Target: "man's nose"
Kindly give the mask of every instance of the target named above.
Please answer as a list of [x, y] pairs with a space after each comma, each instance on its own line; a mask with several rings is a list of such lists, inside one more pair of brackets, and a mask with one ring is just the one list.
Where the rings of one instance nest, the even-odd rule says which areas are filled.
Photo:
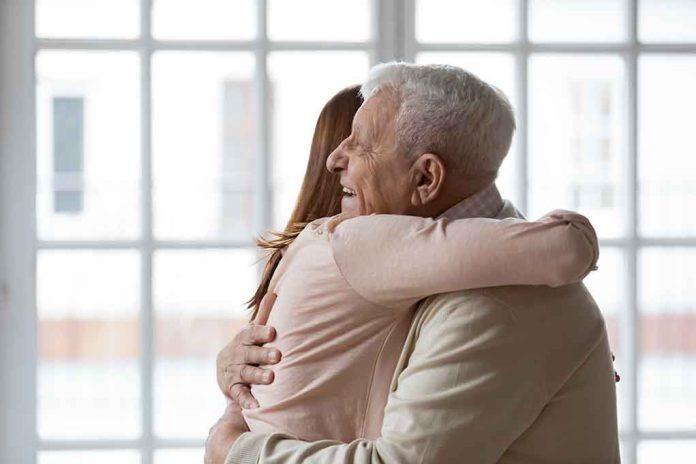
[[327, 159], [326, 166], [329, 171], [333, 173], [338, 173], [347, 168], [347, 158], [342, 149], [342, 143], [329, 155]]

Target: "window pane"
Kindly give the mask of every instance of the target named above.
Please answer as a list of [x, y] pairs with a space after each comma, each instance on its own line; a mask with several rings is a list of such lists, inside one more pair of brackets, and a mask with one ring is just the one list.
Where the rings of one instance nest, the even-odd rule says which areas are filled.
[[625, 7], [627, 3], [625, 0], [605, 0], [588, 2], [587, 0], [530, 0], [529, 7], [529, 28], [530, 40], [538, 42], [611, 42], [622, 41], [626, 39], [626, 12]]
[[38, 252], [37, 261], [37, 300], [39, 327], [38, 400], [38, 432], [42, 439], [135, 438], [141, 433], [138, 355], [139, 349], [138, 313], [139, 309], [139, 259], [136, 251], [51, 250]]
[[416, 39], [421, 42], [511, 42], [518, 37], [518, 21], [517, 0], [489, 0], [484, 2], [479, 0], [416, 0]]
[[[615, 369], [621, 376], [627, 361], [624, 356], [625, 352], [624, 342], [620, 337], [620, 331], [625, 322], [626, 310], [626, 299], [627, 295], [625, 287], [626, 273], [625, 256], [622, 250], [617, 248], [603, 247], [601, 251], [598, 263], [598, 270], [590, 273], [584, 282], [590, 292], [597, 303], [604, 317], [609, 337], [610, 350], [616, 355]], [[625, 402], [628, 395], [628, 385], [626, 381], [622, 381], [617, 385], [619, 430], [623, 430], [626, 425], [626, 413], [630, 405]]]
[[626, 101], [623, 63], [618, 56], [579, 56], [545, 55], [532, 57], [530, 61], [530, 125], [529, 148], [530, 163], [529, 190], [531, 218], [536, 218], [553, 209], [560, 208], [576, 210], [589, 215], [600, 237], [614, 237], [624, 234], [626, 204], [624, 179], [625, 175], [625, 113]]
[[696, 235], [696, 215], [686, 213], [692, 211], [696, 201], [696, 143], [693, 137], [693, 119], [691, 112], [696, 105], [696, 57], [650, 55], [641, 57], [639, 64], [639, 150], [640, 228], [642, 234], [652, 236], [670, 236], [675, 237]]
[[157, 450], [154, 454], [154, 464], [186, 464], [199, 463], [203, 462], [204, 456], [204, 449], [167, 449], [165, 450]]
[[140, 112], [139, 63], [137, 54], [128, 52], [99, 52], [41, 51], [37, 58], [37, 224], [39, 239], [114, 239], [135, 238], [140, 234]]
[[140, 0], [36, 0], [36, 33], [38, 37], [57, 38], [133, 38], [138, 37], [140, 30]]
[[255, 252], [251, 250], [174, 250], [156, 252], [154, 262], [155, 343], [156, 360], [154, 376], [154, 423], [157, 436], [172, 438], [205, 438], [207, 432], [225, 409], [225, 400], [215, 381], [215, 358], [218, 352], [247, 320], [249, 313], [242, 307], [255, 290], [256, 281]]
[[246, 40], [253, 39], [257, 33], [256, 26], [257, 22], [256, 18], [257, 0], [153, 0], [153, 36], [158, 39], [185, 40], [218, 40], [225, 39]]
[[664, 441], [646, 441], [639, 443], [638, 450], [638, 464], [658, 464], [671, 463], [678, 464], [690, 462], [696, 454], [696, 441], [666, 440]]
[[[457, 66], [472, 72], [485, 81], [496, 86], [503, 91], [514, 106], [516, 106], [515, 77], [515, 57], [506, 53], [486, 53], [482, 52], [474, 53], [427, 52], [418, 54], [416, 61], [420, 64], [447, 64]], [[517, 203], [518, 182], [516, 173], [517, 161], [517, 140], [513, 139], [511, 148], [501, 168], [496, 182], [504, 198]]]
[[371, 14], [371, 0], [268, 0], [268, 32], [270, 40], [311, 41], [365, 41], [370, 38]]
[[38, 464], [92, 464], [96, 463], [103, 464], [139, 464], [141, 461], [139, 453], [132, 451], [52, 451], [50, 452], [40, 452], [38, 456]]
[[153, 134], [154, 232], [156, 237], [166, 239], [228, 238], [246, 240], [251, 238], [254, 221], [253, 187], [257, 146], [256, 108], [254, 94], [254, 61], [252, 53], [159, 52], [153, 57]]
[[639, 378], [639, 421], [642, 428], [653, 430], [668, 430], [693, 429], [696, 425], [696, 356], [696, 274], [696, 249], [683, 248], [679, 249], [649, 248], [640, 254], [640, 324], [641, 328], [640, 338], [641, 352]]
[[285, 226], [296, 200], [299, 189], [303, 180], [316, 121], [321, 109], [332, 96], [345, 87], [362, 83], [369, 66], [368, 55], [363, 52], [280, 52], [269, 55], [269, 76], [273, 99], [273, 181], [274, 203], [274, 227], [280, 228]]
[[640, 0], [639, 5], [639, 21], [638, 30], [640, 40], [646, 42], [687, 42], [696, 40], [696, 3], [692, 0]]

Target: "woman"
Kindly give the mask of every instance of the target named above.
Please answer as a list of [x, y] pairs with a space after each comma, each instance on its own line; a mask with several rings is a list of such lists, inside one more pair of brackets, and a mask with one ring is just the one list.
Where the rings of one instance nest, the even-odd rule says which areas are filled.
[[284, 231], [276, 234], [276, 238], [271, 240], [258, 239], [256, 244], [270, 252], [264, 270], [260, 283], [255, 293], [248, 303], [248, 307], [252, 310], [251, 318], [252, 322], [256, 316], [262, 299], [267, 292], [270, 281], [282, 256], [282, 250], [289, 246], [309, 222], [320, 218], [333, 216], [340, 213], [342, 190], [338, 176], [327, 171], [326, 164], [328, 156], [351, 132], [353, 117], [362, 103], [360, 92], [360, 86], [356, 85], [341, 90], [328, 101], [320, 113], [316, 124], [304, 179], [293, 211]]
[[[387, 389], [417, 302], [430, 295], [463, 289], [505, 285], [562, 285], [580, 280], [596, 265], [596, 238], [591, 226], [584, 216], [559, 211], [537, 221], [470, 219], [452, 221], [397, 215], [371, 215], [345, 220], [338, 214], [339, 184], [323, 167], [327, 156], [349, 132], [354, 110], [339, 115], [336, 97], [327, 104], [319, 118], [307, 175], [291, 222], [275, 241], [260, 241], [261, 246], [273, 250], [260, 285], [250, 304], [257, 312], [262, 296], [269, 291], [279, 295], [268, 323], [279, 330], [275, 345], [284, 355], [277, 367], [274, 385], [258, 385], [252, 390], [262, 407], [243, 411], [252, 432], [283, 432], [304, 440], [332, 439], [347, 442], [360, 437], [373, 438], [379, 434]], [[336, 95], [343, 102], [358, 103], [356, 87]], [[316, 198], [318, 208], [307, 201], [321, 189], [323, 195]], [[326, 132], [332, 124], [335, 132]]]

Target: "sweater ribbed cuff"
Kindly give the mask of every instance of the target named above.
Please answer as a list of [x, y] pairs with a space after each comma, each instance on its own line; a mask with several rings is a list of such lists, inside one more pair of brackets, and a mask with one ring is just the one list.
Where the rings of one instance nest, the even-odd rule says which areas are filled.
[[230, 450], [225, 460], [225, 464], [258, 464], [260, 452], [264, 442], [268, 438], [268, 434], [249, 432], [245, 432], [238, 438]]

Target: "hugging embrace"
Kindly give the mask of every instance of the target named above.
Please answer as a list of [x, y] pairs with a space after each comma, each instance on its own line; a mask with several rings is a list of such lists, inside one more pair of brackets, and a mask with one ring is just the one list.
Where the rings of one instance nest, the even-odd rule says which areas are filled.
[[495, 185], [498, 170], [510, 147], [515, 125], [512, 107], [502, 92], [461, 68], [392, 63], [375, 66], [362, 86], [343, 89], [326, 104], [318, 119], [305, 179], [286, 230], [258, 243], [270, 251], [261, 283], [250, 303], [253, 320], [218, 354], [218, 383], [228, 399], [228, 408], [209, 432], [205, 455], [207, 464], [347, 463], [612, 463], [619, 463], [614, 374], [604, 319], [581, 280], [597, 266], [598, 242], [590, 221], [575, 212], [554, 211], [536, 221], [526, 221], [511, 203], [502, 199]]

